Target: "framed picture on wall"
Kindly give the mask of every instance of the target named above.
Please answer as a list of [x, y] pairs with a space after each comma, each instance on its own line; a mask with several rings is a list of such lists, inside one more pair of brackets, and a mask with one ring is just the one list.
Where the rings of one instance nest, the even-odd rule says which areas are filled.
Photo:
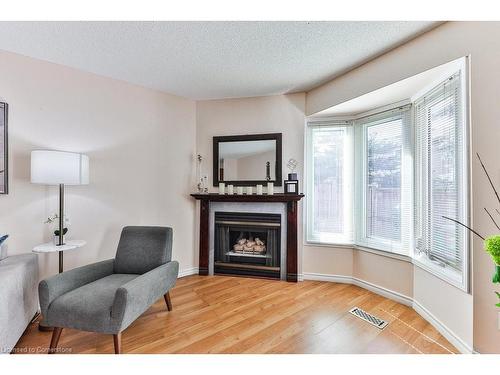
[[0, 194], [8, 194], [8, 107], [7, 103], [0, 102]]

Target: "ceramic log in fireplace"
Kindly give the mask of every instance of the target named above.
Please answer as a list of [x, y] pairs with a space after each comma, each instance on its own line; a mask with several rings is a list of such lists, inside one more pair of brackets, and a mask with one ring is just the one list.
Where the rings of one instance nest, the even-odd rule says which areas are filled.
[[[286, 280], [296, 282], [298, 277], [297, 234], [298, 202], [303, 198], [303, 194], [245, 195], [222, 195], [210, 193], [212, 194], [191, 194], [191, 196], [200, 201], [200, 228], [199, 251], [199, 275], [209, 275], [209, 253], [210, 245], [215, 238], [210, 238], [210, 224], [209, 222], [210, 204], [214, 202], [260, 202], [281, 204], [285, 204], [286, 210], [285, 223], [281, 222], [280, 225], [286, 225], [286, 239], [280, 237], [280, 241], [286, 240], [286, 264], [279, 264], [280, 269], [283, 269], [286, 275]], [[254, 264], [260, 262], [264, 269], [268, 271], [267, 277], [277, 277], [272, 272], [272, 267], [278, 267], [276, 262], [268, 264], [267, 258], [265, 267], [262, 264], [263, 260], [257, 260], [258, 257], [254, 256], [251, 260], [246, 260], [245, 262]], [[221, 268], [217, 268], [214, 261], [214, 272], [219, 273], [223, 273], [227, 270], [228, 264], [239, 264], [236, 268], [240, 269], [240, 275], [243, 275], [241, 265], [245, 264], [241, 258], [234, 255], [235, 258], [229, 262], [224, 261], [226, 269], [221, 272]], [[269, 243], [269, 239], [265, 238], [266, 254], [267, 254]], [[256, 234], [254, 232], [253, 239], [255, 241]], [[234, 243], [226, 246], [226, 250]], [[240, 237], [239, 231], [235, 236]], [[247, 233], [242, 236], [249, 236]]]
[[237, 212], [215, 212], [214, 239], [214, 272], [220, 274], [244, 275], [280, 278], [281, 240], [281, 214]]

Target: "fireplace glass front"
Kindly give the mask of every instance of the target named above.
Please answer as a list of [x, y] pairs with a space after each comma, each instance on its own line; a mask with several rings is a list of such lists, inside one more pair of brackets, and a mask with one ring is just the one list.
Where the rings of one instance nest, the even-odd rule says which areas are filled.
[[281, 255], [281, 214], [257, 213], [219, 212], [215, 212], [214, 253], [214, 272], [220, 274], [227, 274], [251, 276], [274, 278], [280, 279]]

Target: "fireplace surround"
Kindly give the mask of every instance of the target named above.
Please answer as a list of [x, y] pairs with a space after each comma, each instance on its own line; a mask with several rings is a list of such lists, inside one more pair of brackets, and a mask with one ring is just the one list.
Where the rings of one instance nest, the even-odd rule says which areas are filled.
[[[241, 195], [217, 194], [211, 193], [209, 194], [191, 194], [192, 197], [200, 201], [199, 246], [199, 275], [208, 275], [221, 273], [220, 268], [215, 266], [216, 259], [215, 242], [215, 229], [216, 225], [215, 212], [256, 213], [280, 214], [281, 218], [280, 225], [280, 279], [296, 282], [298, 277], [297, 234], [298, 202], [303, 198], [304, 194], [299, 194], [247, 195]], [[277, 278], [276, 274], [260, 275], [254, 272], [240, 272], [239, 275]], [[256, 242], [254, 234], [253, 242]]]

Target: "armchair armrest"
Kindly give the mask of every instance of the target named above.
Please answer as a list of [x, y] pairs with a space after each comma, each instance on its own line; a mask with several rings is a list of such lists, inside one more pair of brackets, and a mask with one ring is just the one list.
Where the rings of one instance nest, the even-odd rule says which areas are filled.
[[112, 318], [116, 322], [118, 331], [123, 330], [154, 303], [165, 294], [174, 286], [178, 276], [179, 264], [177, 261], [171, 261], [156, 268], [128, 282], [117, 289], [111, 312]]
[[41, 311], [44, 316], [46, 316], [49, 305], [58, 297], [70, 291], [109, 275], [113, 274], [113, 259], [109, 259], [70, 270], [43, 280], [39, 284], [39, 294]]

